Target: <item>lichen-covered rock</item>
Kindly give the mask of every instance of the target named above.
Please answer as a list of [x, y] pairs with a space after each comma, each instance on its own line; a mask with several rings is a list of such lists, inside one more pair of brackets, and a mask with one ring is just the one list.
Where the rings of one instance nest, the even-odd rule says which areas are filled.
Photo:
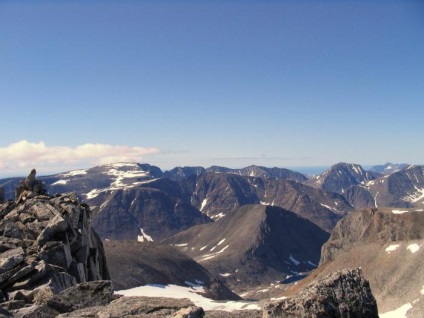
[[319, 317], [361, 317], [378, 318], [378, 312], [376, 300], [372, 294], [369, 284], [362, 275], [362, 271], [359, 269], [345, 270], [333, 273], [320, 280], [311, 283], [292, 297], [281, 300], [268, 302], [264, 307], [263, 318], [283, 317], [290, 318], [306, 317], [310, 318]]

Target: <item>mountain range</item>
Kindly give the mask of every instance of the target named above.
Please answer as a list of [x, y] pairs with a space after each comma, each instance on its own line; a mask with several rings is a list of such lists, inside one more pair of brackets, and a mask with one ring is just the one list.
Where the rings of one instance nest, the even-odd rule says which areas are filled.
[[[311, 221], [329, 233], [340, 219], [355, 209], [389, 206], [411, 208], [424, 206], [424, 166], [407, 166], [390, 174], [380, 174], [374, 171], [366, 171], [358, 164], [339, 163], [332, 166], [320, 175], [309, 178], [297, 172], [281, 168], [269, 168], [257, 166], [236, 169], [214, 166], [208, 168], [198, 167], [180, 167], [164, 172], [158, 167], [147, 164], [125, 163], [116, 163], [85, 169], [71, 171], [49, 176], [39, 177], [47, 186], [49, 193], [60, 193], [75, 192], [83, 200], [93, 207], [93, 226], [101, 237], [105, 239], [162, 240], [195, 225], [209, 223], [230, 214], [239, 207], [249, 204], [260, 204], [266, 206], [277, 206], [295, 213]], [[6, 199], [12, 199], [20, 178], [10, 178], [1, 180]], [[392, 168], [397, 165], [385, 164]]]
[[[288, 169], [253, 166], [240, 169], [220, 167], [178, 167], [164, 172], [159, 168], [148, 164], [118, 163], [39, 177], [50, 194], [75, 192], [83, 203], [91, 206], [91, 224], [105, 243], [106, 252], [118, 274], [120, 268], [127, 268], [122, 273], [139, 273], [126, 282], [121, 277], [114, 280], [127, 284], [151, 283], [155, 280], [171, 283], [190, 282], [201, 276], [206, 283], [205, 288], [218, 298], [231, 293], [220, 281], [244, 297], [258, 299], [280, 295], [286, 289], [287, 295], [311, 281], [337, 270], [361, 267], [373, 290], [382, 312], [393, 311], [409, 304], [410, 313], [422, 309], [419, 285], [424, 286], [424, 281], [409, 279], [415, 273], [422, 278], [421, 264], [417, 257], [421, 252], [424, 223], [421, 218], [424, 202], [424, 165], [388, 164], [366, 170], [358, 164], [338, 163], [319, 175], [309, 177]], [[6, 200], [15, 199], [14, 190], [22, 178], [9, 178], [0, 180]], [[179, 270], [178, 274], [161, 267], [162, 261]], [[127, 260], [128, 267], [122, 267], [122, 259]], [[167, 254], [176, 255], [173, 259], [166, 259]], [[181, 263], [188, 264], [186, 269], [182, 271]]]

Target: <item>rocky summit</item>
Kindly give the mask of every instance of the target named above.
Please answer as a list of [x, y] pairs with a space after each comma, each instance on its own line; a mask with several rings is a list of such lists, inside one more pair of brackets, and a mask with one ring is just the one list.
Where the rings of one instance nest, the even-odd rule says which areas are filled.
[[89, 281], [109, 279], [104, 252], [101, 241], [90, 225], [90, 216], [91, 212], [89, 206], [80, 203], [74, 193], [52, 197], [29, 190], [23, 190], [16, 201], [10, 201], [0, 204], [0, 269], [1, 307], [11, 310], [17, 310], [38, 303], [49, 296], [59, 293], [72, 286]]
[[378, 318], [377, 303], [371, 292], [369, 284], [364, 278], [360, 269], [337, 271], [317, 281], [314, 281], [310, 284], [291, 297], [276, 301], [269, 302], [265, 305], [263, 318], [267, 318], [288, 317], [286, 318], [309, 317], [359, 317]]

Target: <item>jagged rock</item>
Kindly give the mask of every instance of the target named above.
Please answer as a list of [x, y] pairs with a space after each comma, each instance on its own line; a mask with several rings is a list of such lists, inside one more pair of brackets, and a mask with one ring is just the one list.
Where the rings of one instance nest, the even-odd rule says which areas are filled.
[[39, 248], [41, 247], [49, 241], [55, 234], [63, 232], [68, 228], [68, 224], [66, 220], [60, 215], [62, 214], [57, 214], [51, 220], [48, 224], [46, 228], [42, 231], [37, 239], [37, 244]]
[[21, 247], [17, 247], [19, 248], [12, 249], [2, 253], [0, 256], [0, 273], [3, 273], [17, 266], [24, 261], [25, 257], [25, 255], [24, 251]]
[[[3, 305], [7, 308], [20, 311], [15, 307], [25, 307], [16, 315], [28, 317], [41, 310], [39, 304], [43, 298], [59, 293], [79, 283], [96, 280], [109, 279], [104, 252], [101, 240], [91, 228], [90, 207], [80, 202], [74, 193], [54, 197], [46, 196], [35, 179], [32, 183], [32, 189], [26, 188], [20, 193], [21, 200], [0, 204], [0, 251], [0, 288], [5, 296], [0, 304], [9, 301], [13, 301]], [[30, 191], [32, 195], [24, 195], [26, 191]]]
[[349, 270], [344, 270], [330, 274], [322, 279], [311, 283], [292, 297], [281, 300], [268, 302], [264, 308], [263, 318], [284, 317], [361, 317], [378, 318], [378, 313], [376, 300], [372, 294], [368, 281], [363, 278], [361, 268]]

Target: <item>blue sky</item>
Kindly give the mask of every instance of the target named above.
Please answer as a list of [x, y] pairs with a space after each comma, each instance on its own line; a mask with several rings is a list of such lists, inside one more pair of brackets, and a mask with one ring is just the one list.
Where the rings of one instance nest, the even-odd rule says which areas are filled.
[[252, 164], [281, 167], [324, 166], [343, 161], [369, 165], [393, 162], [424, 163], [423, 130], [424, 105], [424, 1], [269, 1], [128, 1], [0, 1], [0, 104], [1, 108], [0, 177], [26, 171], [34, 166], [45, 173], [88, 167], [109, 161], [133, 160], [157, 165], [163, 169], [186, 165], [242, 167]]

